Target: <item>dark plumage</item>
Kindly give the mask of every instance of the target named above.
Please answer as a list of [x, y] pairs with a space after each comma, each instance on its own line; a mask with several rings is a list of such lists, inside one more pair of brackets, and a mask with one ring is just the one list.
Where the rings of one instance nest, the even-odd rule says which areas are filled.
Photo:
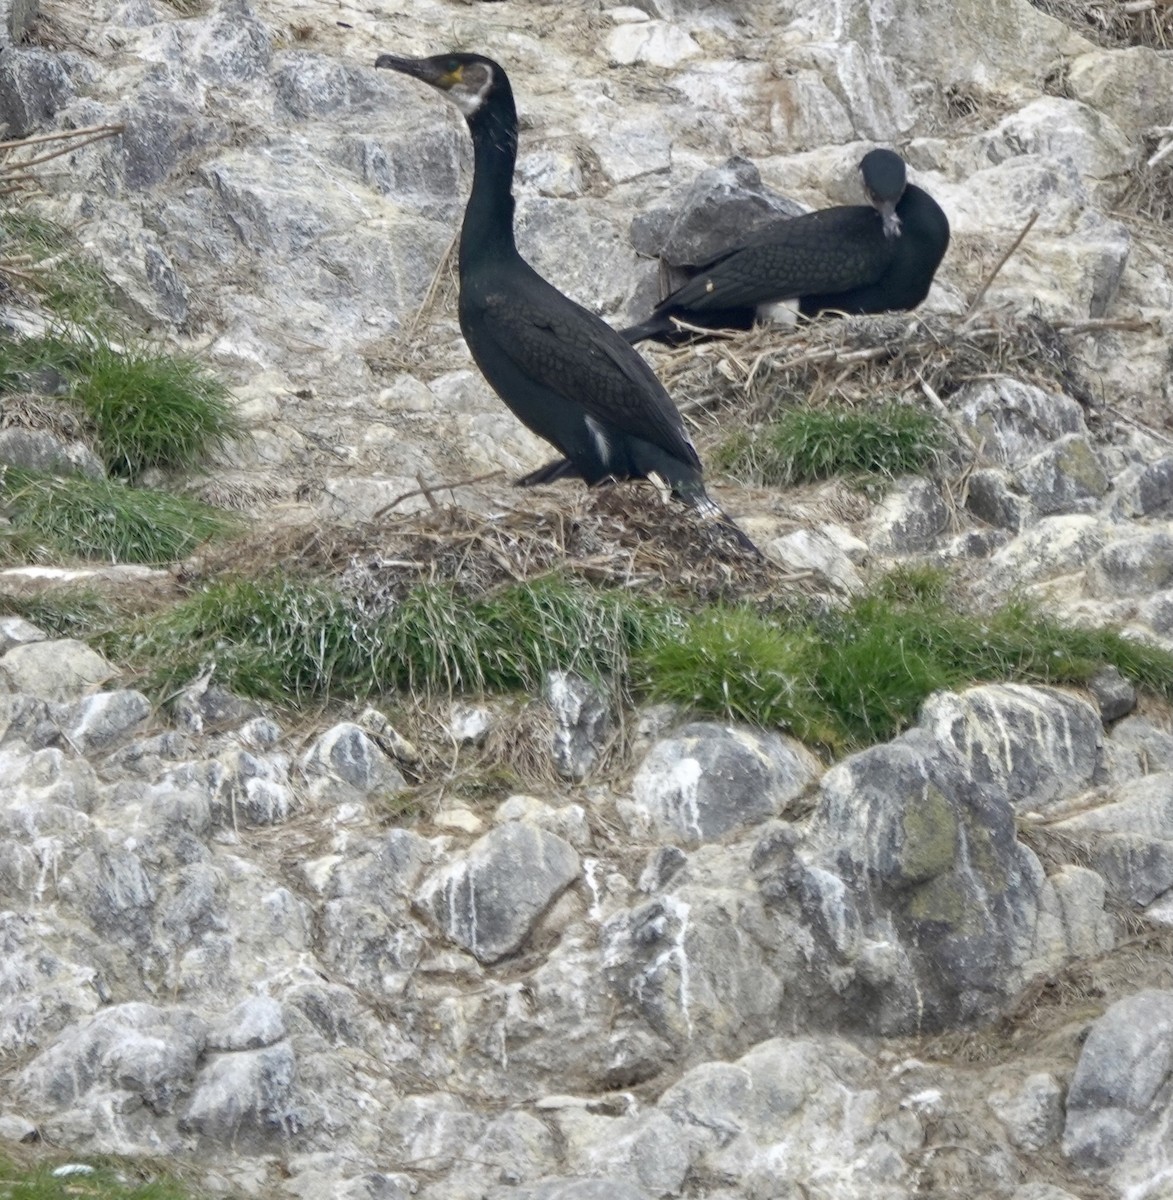
[[754, 546], [706, 494], [699, 457], [667, 392], [642, 357], [605, 322], [566, 297], [536, 273], [516, 250], [513, 227], [514, 205], [511, 187], [517, 149], [517, 117], [509, 80], [500, 65], [479, 55], [456, 53], [420, 59], [381, 55], [374, 65], [409, 74], [449, 94], [468, 121], [474, 145], [474, 180], [461, 231], [459, 254], [459, 323], [473, 358], [496, 393], [526, 426], [556, 447], [563, 456], [517, 481], [523, 487], [574, 476], [594, 485], [609, 479], [659, 478], [680, 498], [705, 516], [724, 522], [747, 549]]
[[949, 222], [938, 204], [923, 190], [906, 182], [905, 163], [892, 151], [877, 148], [864, 156], [859, 166], [870, 204], [832, 207], [769, 224], [696, 271], [694, 275], [659, 304], [646, 321], [621, 331], [631, 343], [650, 338], [675, 345], [696, 335], [680, 330], [673, 318], [706, 328], [750, 329], [760, 306], [798, 297], [800, 313], [809, 318], [829, 309], [855, 314], [913, 309], [924, 300], [949, 241]]

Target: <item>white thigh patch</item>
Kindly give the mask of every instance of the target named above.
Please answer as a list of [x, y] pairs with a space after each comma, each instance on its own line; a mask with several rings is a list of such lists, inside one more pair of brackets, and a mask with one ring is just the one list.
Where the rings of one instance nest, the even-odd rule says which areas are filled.
[[585, 417], [586, 424], [594, 442], [600, 458], [604, 465], [610, 465], [612, 449], [606, 431], [602, 425], [589, 415]]

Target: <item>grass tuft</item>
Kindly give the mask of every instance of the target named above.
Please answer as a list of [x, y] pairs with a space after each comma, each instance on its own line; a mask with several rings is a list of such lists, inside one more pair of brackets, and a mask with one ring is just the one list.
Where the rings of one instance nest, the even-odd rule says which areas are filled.
[[80, 1197], [90, 1200], [188, 1200], [196, 1194], [178, 1183], [137, 1164], [127, 1164], [124, 1168], [98, 1164], [92, 1170], [55, 1176], [53, 1164], [22, 1166], [0, 1156], [0, 1196], [5, 1200], [76, 1200]]
[[0, 593], [0, 611], [22, 617], [53, 638], [74, 638], [83, 640], [107, 633], [125, 623], [130, 614], [109, 598], [95, 591], [80, 589], [61, 589], [30, 596], [20, 596]]
[[840, 752], [889, 739], [915, 722], [921, 704], [934, 690], [1006, 681], [1047, 684], [1084, 684], [1104, 665], [1113, 665], [1137, 684], [1173, 700], [1173, 655], [1110, 630], [1070, 627], [1021, 602], [1012, 603], [979, 620], [952, 608], [938, 581], [924, 576], [913, 589], [906, 574], [886, 581], [874, 595], [856, 600], [848, 609], [820, 616], [777, 620], [744, 610], [703, 613], [690, 621], [677, 641], [656, 646], [643, 660], [643, 680], [652, 696], [682, 702], [719, 715], [788, 728], [800, 739]]
[[368, 618], [339, 593], [322, 585], [273, 577], [259, 580], [236, 579], [216, 583], [132, 635], [126, 647], [151, 674], [151, 686], [171, 688], [215, 663], [217, 679], [242, 693], [281, 703], [322, 699], [340, 693], [352, 697], [404, 690], [420, 696], [538, 688], [547, 669], [564, 668], [597, 678], [627, 679], [632, 655], [654, 643], [675, 614], [669, 608], [650, 606], [622, 593], [594, 590], [554, 576], [507, 588], [487, 598], [473, 599], [444, 584], [417, 585], [386, 615]]
[[110, 472], [136, 482], [150, 468], [185, 470], [197, 465], [207, 453], [221, 448], [240, 434], [240, 426], [229, 403], [227, 388], [194, 359], [143, 346], [120, 350], [100, 339], [88, 341], [52, 334], [15, 341], [0, 339], [0, 392], [43, 391], [64, 393], [77, 405], [89, 423], [96, 447]]
[[222, 448], [241, 432], [229, 402], [227, 387], [192, 358], [139, 347], [120, 352], [99, 343], [75, 383], [74, 394], [96, 429], [98, 448], [111, 472], [135, 480], [150, 468], [181, 470], [194, 468], [208, 452]]
[[112, 286], [97, 262], [80, 249], [74, 236], [62, 226], [19, 208], [0, 209], [0, 246], [5, 260], [21, 264], [14, 270], [23, 287], [36, 296], [43, 307], [64, 321], [91, 330], [112, 329], [120, 323], [116, 317]]
[[236, 527], [236, 522], [228, 515], [192, 499], [159, 491], [131, 488], [115, 481], [77, 476], [59, 477], [13, 468], [0, 471], [0, 509], [10, 521], [0, 534], [0, 561], [28, 561], [61, 555], [90, 561], [160, 565], [180, 560], [209, 539], [224, 535]]
[[737, 477], [772, 487], [819, 481], [837, 475], [879, 475], [889, 477], [918, 471], [931, 461], [942, 441], [938, 424], [931, 415], [911, 406], [891, 403], [871, 412], [851, 408], [829, 409], [794, 409], [786, 412], [775, 421], [754, 431], [738, 432], [722, 444], [714, 457], [715, 464]]

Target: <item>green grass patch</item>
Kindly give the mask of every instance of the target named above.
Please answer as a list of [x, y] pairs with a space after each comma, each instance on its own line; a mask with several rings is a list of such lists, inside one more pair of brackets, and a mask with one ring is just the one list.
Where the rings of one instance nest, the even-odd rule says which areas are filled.
[[1114, 665], [1133, 682], [1173, 700], [1173, 655], [1106, 629], [1086, 629], [1065, 625], [1020, 602], [1005, 605], [986, 618], [974, 618], [956, 610], [930, 575], [911, 581], [907, 576], [883, 584], [875, 595], [858, 600], [844, 610], [815, 617], [775, 620], [743, 609], [710, 611], [691, 617], [679, 639], [656, 647], [642, 660], [644, 688], [653, 696], [689, 704], [702, 711], [787, 728], [804, 741], [841, 752], [890, 739], [915, 721], [922, 702], [935, 690], [988, 682], [1080, 684], [1106, 665]]
[[146, 346], [118, 349], [100, 338], [88, 339], [51, 334], [22, 340], [0, 340], [0, 392], [49, 390], [63, 393], [75, 404], [90, 426], [96, 450], [112, 473], [136, 481], [148, 469], [187, 470], [240, 434], [241, 428], [230, 404], [226, 387], [195, 359]]
[[424, 695], [536, 689], [548, 669], [565, 668], [596, 678], [627, 679], [632, 657], [663, 637], [663, 626], [674, 619], [674, 610], [645, 604], [624, 593], [596, 590], [554, 576], [506, 589], [487, 598], [472, 598], [447, 585], [418, 585], [386, 615], [371, 618], [328, 586], [274, 577], [258, 580], [230, 580], [216, 583], [133, 634], [123, 648], [150, 673], [152, 686], [170, 689], [215, 662], [218, 680], [241, 693], [281, 703], [404, 691]]
[[715, 465], [737, 477], [767, 486], [785, 486], [839, 476], [892, 476], [919, 471], [932, 461], [943, 439], [936, 418], [915, 407], [891, 403], [873, 410], [845, 409], [794, 409], [786, 411], [775, 422], [753, 431], [738, 432], [724, 442], [714, 456]]
[[0, 1200], [193, 1200], [196, 1194], [164, 1176], [144, 1170], [136, 1165], [123, 1168], [96, 1164], [92, 1171], [54, 1176], [52, 1165], [20, 1166], [0, 1156]]
[[19, 596], [0, 593], [0, 613], [18, 615], [39, 628], [53, 638], [72, 638], [84, 640], [105, 634], [125, 624], [132, 614], [121, 608], [109, 598], [93, 591], [81, 589], [58, 589], [31, 596]]
[[164, 564], [180, 560], [210, 538], [224, 535], [236, 527], [236, 521], [227, 514], [189, 498], [160, 491], [132, 488], [116, 481], [78, 476], [59, 477], [13, 468], [0, 472], [0, 508], [10, 523], [0, 534], [0, 561], [21, 562], [58, 556], [110, 563]]
[[74, 385], [74, 395], [96, 430], [98, 449], [112, 472], [135, 480], [151, 467], [182, 471], [195, 466], [210, 452], [224, 446], [241, 432], [228, 399], [228, 388], [194, 359], [148, 348], [131, 348], [123, 352], [99, 343]]
[[908, 569], [891, 574], [873, 593], [840, 610], [817, 614], [764, 614], [746, 607], [709, 606], [689, 613], [663, 601], [595, 588], [555, 575], [474, 598], [445, 585], [419, 585], [385, 614], [373, 618], [328, 586], [278, 578], [218, 582], [165, 614], [143, 622], [102, 648], [139, 664], [150, 688], [172, 690], [214, 665], [217, 680], [238, 692], [283, 704], [404, 692], [419, 696], [539, 690], [545, 671], [559, 667], [611, 682], [621, 694], [680, 702], [699, 713], [789, 729], [802, 740], [838, 753], [888, 739], [912, 723], [930, 692], [979, 682], [1080, 683], [1109, 663], [1142, 686], [1173, 700], [1173, 656], [1114, 632], [1069, 627], [1017, 602], [979, 619], [957, 611], [939, 571]]
[[67, 322], [89, 330], [110, 330], [122, 326], [114, 305], [114, 291], [106, 275], [97, 262], [80, 248], [73, 234], [61, 226], [21, 208], [0, 211], [0, 241], [4, 258], [28, 260], [18, 266], [22, 273], [19, 279], [46, 309]]

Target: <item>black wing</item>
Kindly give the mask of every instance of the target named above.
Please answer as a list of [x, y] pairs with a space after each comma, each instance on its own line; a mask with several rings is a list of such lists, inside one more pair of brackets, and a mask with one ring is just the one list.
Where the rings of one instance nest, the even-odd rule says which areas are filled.
[[681, 461], [700, 467], [699, 459], [670, 397], [646, 361], [604, 321], [569, 299], [535, 273], [529, 276], [524, 287], [503, 291], [489, 286], [478, 305], [478, 335], [490, 339], [501, 354], [534, 383], [582, 409], [585, 414], [657, 446]]
[[842, 206], [818, 211], [775, 223], [757, 232], [743, 244], [706, 265], [658, 306], [657, 311], [689, 310], [699, 312], [763, 304], [813, 294], [841, 292], [878, 279], [893, 258], [897, 239], [884, 237], [880, 215], [871, 206]]

